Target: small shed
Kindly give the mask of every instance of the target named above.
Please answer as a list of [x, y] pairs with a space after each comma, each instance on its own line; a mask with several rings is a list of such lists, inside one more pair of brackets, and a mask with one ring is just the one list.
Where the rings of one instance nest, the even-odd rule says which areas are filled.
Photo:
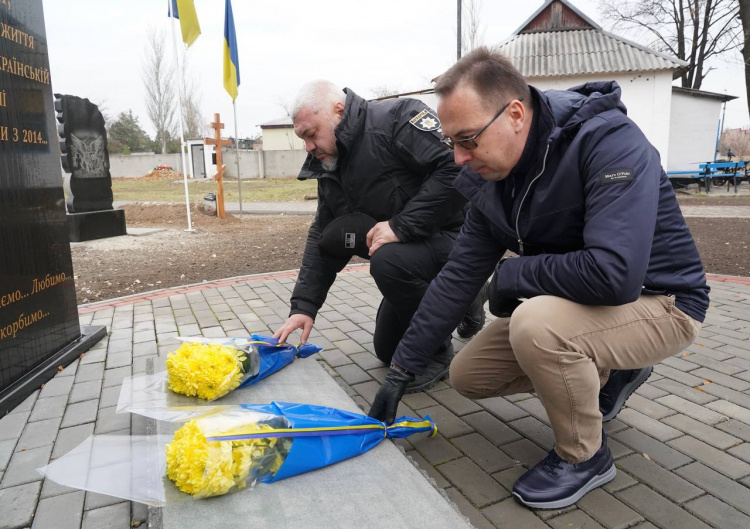
[[262, 140], [263, 150], [269, 151], [274, 150], [304, 150], [304, 142], [296, 136], [294, 132], [292, 118], [288, 116], [284, 116], [259, 125], [262, 132]]

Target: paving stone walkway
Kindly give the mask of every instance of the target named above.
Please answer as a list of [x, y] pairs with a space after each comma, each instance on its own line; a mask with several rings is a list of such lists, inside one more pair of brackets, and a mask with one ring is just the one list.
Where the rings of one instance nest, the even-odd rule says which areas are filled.
[[[750, 528], [750, 280], [714, 275], [711, 308], [700, 338], [688, 349], [658, 365], [652, 377], [638, 391], [618, 417], [605, 426], [619, 471], [616, 480], [584, 497], [576, 506], [557, 511], [532, 511], [521, 506], [509, 496], [513, 481], [552, 447], [553, 437], [541, 402], [531, 394], [474, 401], [462, 397], [445, 382], [427, 392], [405, 396], [399, 413], [431, 417], [441, 425], [438, 438], [398, 442], [477, 528], [628, 528]], [[72, 364], [0, 421], [0, 526], [4, 528], [104, 529], [146, 526], [147, 509], [142, 505], [92, 493], [68, 489], [42, 479], [35, 469], [66, 453], [92, 433], [126, 434], [142, 432], [138, 417], [114, 413], [122, 378], [145, 370], [147, 359], [174, 348], [176, 335], [238, 336], [274, 330], [285, 320], [296, 272], [283, 272], [172, 289], [80, 307], [81, 324], [106, 324], [110, 334], [82, 358]], [[365, 266], [352, 266], [339, 275], [318, 318], [312, 341], [326, 348], [319, 361], [365, 411], [387, 370], [374, 356], [372, 341], [375, 313], [381, 298]]]

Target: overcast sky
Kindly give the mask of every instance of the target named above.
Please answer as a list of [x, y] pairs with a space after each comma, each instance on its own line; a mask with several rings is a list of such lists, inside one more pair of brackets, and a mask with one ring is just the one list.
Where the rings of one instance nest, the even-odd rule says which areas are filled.
[[[381, 86], [407, 91], [430, 88], [429, 80], [444, 71], [456, 60], [456, 0], [233, 0], [233, 7], [238, 43], [241, 81], [237, 103], [239, 134], [243, 138], [259, 131], [256, 125], [284, 115], [281, 102], [290, 102], [303, 82], [323, 77], [370, 98], [372, 89]], [[150, 27], [159, 28], [169, 35], [170, 60], [173, 50], [166, 0], [43, 0], [54, 91], [88, 98], [103, 105], [110, 116], [132, 108], [146, 132], [154, 134], [146, 113], [142, 69], [146, 38]], [[189, 75], [199, 87], [204, 115], [210, 120], [217, 111], [227, 125], [225, 136], [234, 135], [231, 100], [222, 85], [224, 0], [194, 0], [203, 33], [188, 51]], [[749, 124], [741, 60], [738, 52], [733, 58], [712, 63], [715, 68], [704, 81], [703, 89], [740, 97], [726, 106], [726, 127], [737, 127]], [[504, 40], [544, 2], [540, 0], [483, 0], [484, 43], [491, 45]], [[572, 0], [572, 4], [605, 28], [595, 0]]]

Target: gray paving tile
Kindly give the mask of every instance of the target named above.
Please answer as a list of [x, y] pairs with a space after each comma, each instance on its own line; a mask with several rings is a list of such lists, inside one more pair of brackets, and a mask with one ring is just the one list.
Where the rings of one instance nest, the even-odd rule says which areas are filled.
[[745, 423], [746, 424], [750, 424], [750, 409], [738, 405], [724, 400], [718, 400], [708, 404], [707, 407], [729, 418], [735, 419]]
[[408, 451], [407, 455], [418, 468], [426, 473], [435, 483], [438, 488], [444, 488], [450, 485], [448, 481], [419, 453], [415, 450]]
[[639, 454], [634, 454], [618, 461], [617, 466], [622, 469], [661, 494], [678, 503], [683, 503], [704, 494], [702, 490]]
[[537, 445], [527, 439], [521, 439], [521, 440], [506, 444], [501, 447], [502, 451], [528, 468], [533, 466], [547, 456], [548, 452], [546, 452]]
[[93, 434], [94, 428], [94, 424], [89, 423], [77, 426], [61, 429], [58, 434], [52, 453], [52, 458], [56, 459], [67, 453], [85, 440], [88, 436]]
[[419, 438], [414, 440], [413, 444], [415, 448], [430, 464], [435, 465], [456, 459], [462, 456], [461, 452], [441, 435], [439, 435], [434, 438]]
[[63, 494], [67, 494], [79, 490], [73, 488], [58, 484], [50, 479], [44, 479], [42, 483], [42, 489], [40, 498], [42, 499]]
[[103, 387], [104, 388], [115, 386], [120, 386], [124, 378], [132, 374], [132, 369], [130, 365], [121, 367], [109, 369], [107, 369], [104, 374]]
[[584, 512], [580, 510], [574, 510], [548, 520], [548, 524], [555, 529], [585, 528], [588, 529], [603, 529], [603, 526], [598, 523]]
[[12, 439], [17, 440], [21, 435], [30, 415], [28, 411], [21, 413], [13, 413], [0, 418], [0, 441]]
[[421, 417], [429, 416], [433, 421], [437, 422], [440, 433], [449, 438], [470, 433], [473, 431], [466, 423], [441, 405], [423, 409], [418, 412]]
[[625, 445], [640, 453], [648, 455], [651, 459], [670, 470], [692, 462], [693, 460], [680, 452], [634, 429], [629, 429], [612, 435], [614, 438]]
[[637, 389], [635, 393], [644, 397], [648, 399], [655, 400], [656, 398], [664, 396], [669, 393], [652, 385], [648, 383], [645, 383]]
[[538, 398], [531, 398], [518, 402], [516, 405], [521, 408], [540, 421], [549, 426], [550, 424], [549, 418], [543, 405]]
[[489, 413], [485, 411], [484, 411], [463, 416], [462, 419], [473, 428], [480, 433], [495, 445], [503, 445], [518, 440], [522, 438], [520, 434]]
[[17, 442], [16, 438], [4, 441], [0, 441], [0, 471], [4, 471], [6, 468], [14, 451]]
[[733, 436], [735, 436], [747, 442], [750, 442], [750, 425], [737, 420], [732, 419], [730, 420], [716, 425], [717, 428]]
[[481, 512], [474, 507], [459, 491], [452, 487], [445, 489], [445, 491], [448, 497], [458, 508], [460, 513], [464, 516], [468, 518], [473, 527], [480, 529], [493, 529], [494, 527]]
[[654, 372], [671, 379], [686, 385], [693, 386], [691, 387], [699, 386], [703, 383], [703, 379], [663, 364], [654, 365]]
[[0, 505], [2, 505], [3, 514], [2, 525], [3, 529], [18, 529], [30, 526], [32, 523], [41, 485], [41, 482], [35, 482], [8, 488], [0, 489]]
[[514, 498], [510, 498], [482, 510], [481, 513], [486, 517], [499, 529], [546, 529], [549, 527], [537, 517], [532, 511], [518, 503]]
[[701, 368], [693, 372], [695, 375], [719, 384], [726, 387], [739, 391], [745, 391], [750, 388], [750, 382], [748, 382], [726, 374], [706, 368]]
[[438, 403], [428, 395], [424, 392], [417, 392], [419, 393], [407, 394], [401, 400], [411, 408], [416, 410], [433, 406], [437, 405]]
[[685, 507], [688, 511], [700, 518], [716, 527], [724, 529], [737, 528], [737, 529], [750, 527], [750, 517], [746, 516], [730, 506], [711, 496], [707, 495], [687, 503]]
[[363, 369], [366, 370], [382, 367], [387, 367], [385, 363], [384, 363], [379, 359], [375, 355], [368, 352], [363, 352], [359, 353], [354, 353], [348, 357], [352, 360]]
[[465, 457], [442, 464], [436, 467], [472, 504], [480, 508], [496, 502], [509, 496], [508, 492], [478, 466], [468, 458]]
[[492, 397], [494, 398], [482, 399], [475, 400], [475, 402], [500, 419], [505, 422], [508, 422], [528, 415], [528, 413], [502, 397]]
[[654, 419], [658, 420], [674, 414], [674, 410], [658, 403], [657, 401], [636, 394], [630, 396], [627, 401], [627, 407], [631, 408]]
[[99, 403], [97, 399], [72, 404], [68, 406], [60, 426], [63, 428], [79, 425], [95, 421], [97, 414]]
[[657, 381], [651, 381], [652, 385], [669, 393], [683, 398], [698, 404], [705, 404], [712, 401], [717, 400], [717, 397], [708, 394], [702, 390], [698, 390], [693, 387], [690, 387], [670, 379], [665, 378]]
[[750, 395], [720, 385], [716, 383], [712, 383], [702, 386], [702, 388], [705, 392], [743, 407], [749, 409], [750, 409]]
[[44, 499], [39, 502], [34, 518], [32, 529], [79, 529], [81, 522], [83, 508], [84, 494], [83, 490], [71, 493]]
[[430, 396], [439, 402], [457, 416], [461, 416], [470, 413], [481, 411], [481, 407], [469, 399], [461, 395], [454, 388], [448, 388], [443, 390], [431, 392]]
[[750, 498], [750, 488], [735, 481], [711, 469], [700, 463], [694, 463], [674, 471], [678, 474], [702, 489], [726, 503], [736, 508], [745, 514], [750, 515], [750, 503], [747, 498]]
[[728, 434], [723, 431], [681, 414], [663, 419], [665, 423], [678, 429], [683, 432], [691, 435], [702, 440], [710, 445], [720, 449], [726, 449], [742, 441], [738, 438]]
[[0, 488], [5, 488], [26, 483], [42, 480], [42, 475], [35, 470], [48, 464], [52, 446], [47, 446], [14, 453], [7, 468], [0, 484]]
[[678, 437], [684, 435], [679, 431], [659, 421], [634, 410], [625, 407], [618, 415], [618, 420], [636, 428], [652, 437], [664, 442]]
[[680, 397], [674, 395], [670, 395], [656, 399], [659, 403], [669, 407], [681, 413], [706, 424], [715, 424], [724, 420], [724, 417], [720, 414], [707, 409], [703, 406], [698, 405]]
[[540, 445], [544, 450], [548, 451], [552, 449], [555, 443], [554, 435], [551, 428], [534, 417], [525, 417], [509, 423], [510, 426], [521, 433], [524, 437]]
[[130, 512], [130, 502], [122, 502], [116, 504], [91, 510], [86, 510], [83, 515], [83, 519], [81, 529], [127, 529], [131, 527]]
[[16, 452], [53, 444], [57, 436], [61, 421], [61, 418], [55, 418], [29, 423], [25, 427], [23, 433], [16, 446]]
[[97, 363], [92, 363], [84, 365], [81, 365], [76, 374], [75, 379], [76, 383], [100, 380], [103, 378], [104, 372], [104, 362], [99, 362]]
[[603, 486], [602, 489], [612, 494], [619, 491], [631, 487], [639, 482], [633, 478], [626, 473], [621, 471], [618, 471], [614, 480], [611, 481]]
[[646, 519], [663, 528], [698, 529], [709, 529], [709, 526], [660, 495], [643, 485], [638, 485], [617, 493], [616, 497], [632, 508], [638, 510]]
[[483, 470], [488, 473], [492, 473], [512, 467], [516, 466], [516, 462], [497, 448], [478, 433], [471, 434], [453, 439], [452, 443], [458, 448]]
[[743, 371], [743, 368], [737, 366], [730, 363], [717, 360], [713, 358], [695, 353], [686, 358], [689, 361], [710, 369], [729, 375], [735, 374]]
[[101, 379], [96, 381], [84, 382], [74, 384], [69, 399], [69, 404], [100, 398], [102, 383]]
[[69, 394], [73, 385], [74, 380], [73, 377], [56, 377], [45, 384], [40, 393], [39, 398], [46, 398], [60, 396], [65, 396]]
[[356, 364], [349, 364], [341, 366], [335, 368], [336, 372], [349, 384], [356, 384], [372, 380], [369, 374]]
[[668, 444], [695, 459], [731, 478], [738, 479], [750, 474], [750, 465], [728, 454], [690, 436], [686, 436], [669, 442]]

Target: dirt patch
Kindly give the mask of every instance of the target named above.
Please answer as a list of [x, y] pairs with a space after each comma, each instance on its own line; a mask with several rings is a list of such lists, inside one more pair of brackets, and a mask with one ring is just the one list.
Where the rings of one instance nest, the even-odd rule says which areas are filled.
[[[163, 288], [244, 275], [294, 269], [299, 268], [308, 230], [313, 216], [245, 216], [241, 218], [229, 214], [225, 220], [204, 215], [193, 208], [192, 218], [196, 231], [187, 233], [185, 206], [173, 204], [125, 205], [127, 227], [145, 227], [164, 228], [161, 232], [139, 237], [130, 236], [92, 241], [72, 248], [78, 303], [88, 303]], [[707, 271], [712, 273], [750, 276], [750, 219], [714, 218], [688, 218], [687, 223], [695, 239]], [[714, 198], [709, 205], [719, 205]], [[365, 262], [357, 257], [356, 262]]]
[[750, 196], [738, 196], [734, 197], [730, 196], [714, 197], [695, 197], [678, 195], [678, 201], [681, 205], [692, 206], [750, 206]]
[[179, 172], [171, 169], [154, 169], [142, 177], [147, 180], [174, 180], [183, 179], [183, 175]]

